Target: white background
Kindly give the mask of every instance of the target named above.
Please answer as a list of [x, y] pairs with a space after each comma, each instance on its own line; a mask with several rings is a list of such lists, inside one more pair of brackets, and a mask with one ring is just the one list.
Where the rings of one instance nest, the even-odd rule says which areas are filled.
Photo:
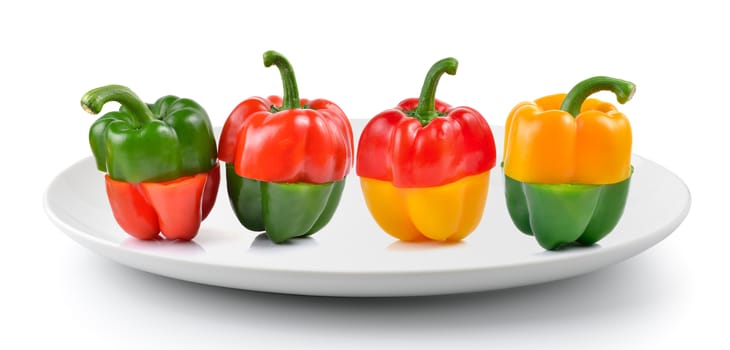
[[[76, 349], [187, 348], [434, 348], [556, 348], [565, 349], [728, 348], [728, 246], [728, 121], [730, 20], [722, 2], [694, 1], [499, 2], [451, 1], [284, 2], [264, 1], [232, 5], [228, 2], [70, 1], [19, 1], [0, 4], [0, 80], [3, 210], [0, 305], [0, 349], [72, 347]], [[77, 101], [90, 88], [113, 83], [128, 85], [147, 101], [169, 93], [194, 98], [206, 108], [214, 124], [221, 126], [231, 109], [246, 97], [281, 93], [278, 71], [263, 67], [261, 54], [272, 48], [285, 54], [294, 65], [302, 97], [324, 97], [335, 101], [353, 118], [368, 118], [419, 92], [425, 71], [437, 60], [451, 55], [461, 62], [457, 75], [442, 78], [438, 97], [454, 105], [469, 105], [479, 110], [491, 124], [502, 125], [511, 107], [519, 101], [568, 90], [575, 83], [594, 74], [630, 79], [639, 86], [634, 99], [621, 108], [632, 120], [635, 152], [666, 167], [687, 182], [694, 200], [688, 218], [662, 243], [629, 260], [582, 277], [530, 287], [466, 295], [395, 299], [341, 299], [276, 295], [210, 287], [158, 277], [121, 266], [84, 249], [54, 227], [43, 212], [42, 194], [53, 177], [72, 163], [90, 155], [86, 136], [93, 117], [83, 113]]]

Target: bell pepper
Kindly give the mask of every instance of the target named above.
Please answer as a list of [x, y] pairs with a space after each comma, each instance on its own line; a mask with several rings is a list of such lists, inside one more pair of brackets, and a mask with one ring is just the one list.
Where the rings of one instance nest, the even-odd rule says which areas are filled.
[[477, 110], [467, 107], [452, 107], [434, 97], [439, 78], [445, 73], [455, 75], [458, 63], [455, 58], [446, 58], [435, 63], [428, 72], [419, 98], [409, 98], [402, 101], [394, 108], [383, 111], [368, 122], [361, 135], [357, 151], [356, 170], [368, 209], [379, 226], [388, 234], [403, 241], [433, 240], [442, 241], [457, 241], [463, 239], [474, 230], [481, 220], [487, 196], [490, 170], [496, 163], [496, 153], [493, 135], [488, 123]]
[[345, 178], [352, 166], [354, 145], [351, 126], [345, 113], [334, 103], [324, 99], [300, 99], [293, 68], [285, 57], [274, 51], [266, 51], [263, 56], [266, 68], [274, 65], [279, 69], [284, 89], [283, 96], [253, 97], [239, 103], [226, 120], [220, 137], [219, 150], [220, 159], [226, 163], [227, 190], [231, 205], [238, 219], [243, 226], [252, 231], [266, 231], [267, 236], [275, 243], [281, 243], [293, 238], [311, 235], [323, 228], [333, 216], [339, 203], [345, 183]]
[[129, 88], [118, 85], [108, 85], [91, 90], [82, 96], [81, 105], [89, 114], [98, 114], [106, 102], [115, 101], [121, 104], [120, 110], [104, 114], [93, 123], [89, 132], [89, 142], [99, 171], [106, 172], [105, 179], [107, 196], [115, 219], [122, 229], [132, 236], [144, 240], [159, 239], [160, 232], [166, 239], [191, 240], [197, 235], [201, 222], [210, 212], [216, 200], [220, 179], [216, 145], [212, 126], [206, 111], [197, 103], [192, 100], [169, 95], [161, 98], [152, 104], [146, 104]]
[[512, 110], [506, 121], [503, 162], [506, 202], [512, 221], [521, 232], [534, 236], [539, 244], [546, 249], [555, 250], [568, 245], [590, 245], [599, 241], [615, 228], [624, 210], [633, 169], [630, 163], [631, 157], [632, 133], [628, 119], [610, 103], [588, 98], [591, 94], [601, 91], [612, 91], [623, 105], [633, 96], [635, 85], [627, 81], [606, 77], [594, 77], [581, 82], [566, 94], [557, 94], [544, 97], [532, 102], [522, 102]]

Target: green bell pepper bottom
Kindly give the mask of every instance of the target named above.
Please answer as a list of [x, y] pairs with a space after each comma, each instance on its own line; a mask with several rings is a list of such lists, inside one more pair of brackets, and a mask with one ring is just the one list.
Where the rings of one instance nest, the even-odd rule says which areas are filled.
[[242, 177], [236, 174], [233, 165], [226, 163], [226, 169], [227, 189], [230, 202], [239, 221], [246, 228], [253, 231], [265, 231], [269, 238], [276, 243], [282, 243], [292, 238], [308, 236], [315, 233], [328, 224], [335, 212], [341, 198], [346, 179], [322, 184], [266, 182]]
[[520, 182], [505, 175], [505, 190], [507, 206], [511, 218], [516, 227], [525, 234], [534, 235], [540, 245], [547, 250], [555, 250], [569, 244], [591, 245], [599, 241], [614, 229], [623, 213], [629, 190], [630, 177], [623, 181], [614, 184], [600, 185], [568, 184], [537, 184]]

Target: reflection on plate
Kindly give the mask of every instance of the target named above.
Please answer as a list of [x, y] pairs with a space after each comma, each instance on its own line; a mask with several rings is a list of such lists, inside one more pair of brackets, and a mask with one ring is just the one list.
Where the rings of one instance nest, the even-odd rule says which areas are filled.
[[[83, 159], [60, 173], [47, 189], [44, 200], [45, 209], [51, 220], [74, 240], [99, 254], [131, 267], [169, 277], [206, 284], [243, 289], [296, 294], [334, 296], [416, 296], [480, 291], [526, 285], [561, 279], [587, 273], [636, 255], [667, 237], [688, 214], [691, 195], [682, 180], [661, 166], [635, 155], [632, 160], [635, 170], [624, 215], [615, 230], [595, 246], [571, 248], [557, 252], [544, 251], [532, 237], [522, 234], [513, 227], [504, 204], [504, 181], [498, 168], [493, 169], [485, 212], [480, 227], [462, 242], [454, 244], [398, 242], [381, 231], [367, 211], [354, 170], [348, 178], [342, 201], [331, 223], [314, 236], [280, 245], [273, 244], [262, 234], [248, 231], [238, 223], [227, 200], [224, 177], [217, 203], [193, 242], [139, 241], [131, 238], [116, 225], [106, 198], [103, 175], [97, 171], [92, 158]], [[503, 128], [493, 127], [499, 156], [501, 152]], [[367, 121], [355, 118], [352, 122], [354, 134], [358, 136]]]

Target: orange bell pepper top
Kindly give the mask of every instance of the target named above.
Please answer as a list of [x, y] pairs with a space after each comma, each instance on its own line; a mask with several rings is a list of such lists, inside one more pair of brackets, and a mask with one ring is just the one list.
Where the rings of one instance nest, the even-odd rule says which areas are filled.
[[[613, 184], [627, 179], [631, 173], [631, 160], [632, 134], [630, 123], [624, 114], [618, 111], [612, 104], [595, 99], [586, 99], [575, 116], [570, 111], [560, 110], [567, 94], [555, 94], [538, 99], [533, 102], [522, 102], [511, 111], [506, 121], [504, 149], [504, 171], [506, 175], [520, 182], [551, 184]], [[631, 97], [633, 90], [619, 96], [619, 102], [623, 103]]]

